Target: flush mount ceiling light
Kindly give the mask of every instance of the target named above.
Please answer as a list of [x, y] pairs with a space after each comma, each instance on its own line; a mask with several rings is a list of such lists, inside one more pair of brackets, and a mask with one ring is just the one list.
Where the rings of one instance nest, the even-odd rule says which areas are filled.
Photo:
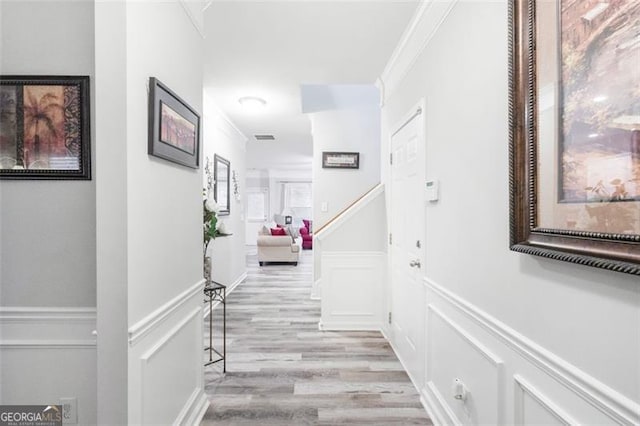
[[251, 96], [241, 97], [238, 101], [243, 108], [248, 111], [259, 111], [263, 109], [266, 105], [266, 101], [262, 98]]

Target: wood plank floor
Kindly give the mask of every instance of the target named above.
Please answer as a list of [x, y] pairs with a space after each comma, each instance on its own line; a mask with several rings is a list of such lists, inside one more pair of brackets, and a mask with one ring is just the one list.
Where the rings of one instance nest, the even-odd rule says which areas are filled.
[[[211, 403], [201, 425], [432, 425], [419, 401], [419, 396], [386, 340], [377, 332], [319, 332], [320, 302], [309, 299], [312, 276], [312, 253], [304, 250], [299, 265], [267, 265], [259, 268], [254, 249], [247, 254], [248, 278], [227, 298], [227, 373], [223, 375], [221, 362], [205, 368], [205, 388]], [[221, 306], [214, 311], [214, 334], [221, 336], [222, 312]], [[208, 340], [208, 320], [204, 329]]]

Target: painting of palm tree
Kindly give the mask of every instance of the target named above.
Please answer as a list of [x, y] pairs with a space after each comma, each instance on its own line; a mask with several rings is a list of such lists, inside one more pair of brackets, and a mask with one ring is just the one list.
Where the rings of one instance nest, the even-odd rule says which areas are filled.
[[47, 168], [50, 156], [64, 156], [64, 86], [24, 86], [24, 131], [25, 135], [24, 146], [24, 162], [26, 168]]
[[13, 168], [17, 163], [17, 149], [16, 126], [16, 111], [17, 105], [16, 90], [16, 86], [4, 86], [0, 88], [0, 168]]
[[0, 179], [90, 179], [90, 119], [89, 76], [0, 76]]

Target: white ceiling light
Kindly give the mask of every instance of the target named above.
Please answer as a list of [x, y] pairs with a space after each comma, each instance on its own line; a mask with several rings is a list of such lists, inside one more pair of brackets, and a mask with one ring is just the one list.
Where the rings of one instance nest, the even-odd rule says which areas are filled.
[[263, 110], [266, 105], [266, 101], [258, 97], [248, 96], [246, 97], [241, 97], [238, 101], [243, 108], [244, 109], [250, 112], [254, 112]]

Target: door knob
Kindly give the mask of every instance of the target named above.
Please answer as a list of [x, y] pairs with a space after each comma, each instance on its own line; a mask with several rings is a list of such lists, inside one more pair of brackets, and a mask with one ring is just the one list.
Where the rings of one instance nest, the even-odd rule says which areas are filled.
[[416, 267], [420, 268], [421, 266], [420, 260], [418, 259], [414, 260], [412, 260], [409, 264], [410, 267]]

